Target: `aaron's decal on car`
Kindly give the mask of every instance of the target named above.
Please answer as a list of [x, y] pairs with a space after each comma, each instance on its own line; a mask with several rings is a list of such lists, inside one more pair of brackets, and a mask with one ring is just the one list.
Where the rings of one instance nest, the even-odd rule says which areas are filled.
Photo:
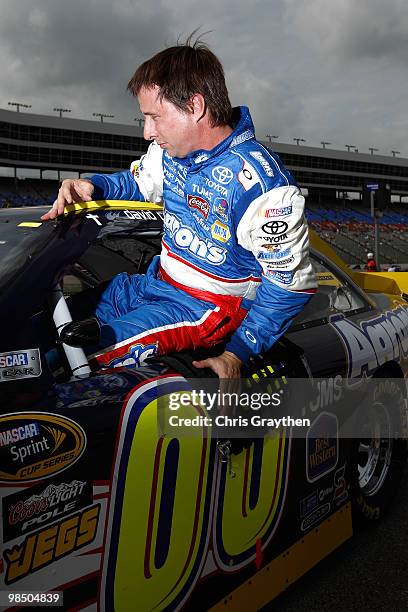
[[347, 378], [356, 379], [372, 373], [379, 367], [388, 361], [394, 360], [399, 362], [408, 355], [408, 313], [406, 308], [398, 307], [372, 319], [362, 322], [358, 325], [341, 315], [330, 316], [330, 324], [340, 337], [346, 349], [348, 364]]

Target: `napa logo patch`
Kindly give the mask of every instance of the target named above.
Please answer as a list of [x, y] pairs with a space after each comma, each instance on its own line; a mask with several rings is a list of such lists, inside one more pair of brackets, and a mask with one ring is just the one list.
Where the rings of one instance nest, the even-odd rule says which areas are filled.
[[211, 225], [211, 234], [214, 239], [226, 243], [231, 236], [231, 234], [227, 225], [217, 220]]
[[0, 482], [14, 483], [28, 482], [45, 479], [68, 468], [80, 458], [86, 448], [86, 437], [85, 433], [80, 425], [66, 417], [49, 413], [35, 412], [23, 412], [4, 415], [0, 419]]

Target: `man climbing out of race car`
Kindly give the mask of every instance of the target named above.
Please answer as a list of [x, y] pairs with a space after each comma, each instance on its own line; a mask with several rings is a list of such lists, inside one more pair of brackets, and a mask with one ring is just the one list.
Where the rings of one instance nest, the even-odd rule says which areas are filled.
[[[103, 368], [139, 360], [141, 355], [162, 354], [189, 348], [208, 347], [227, 339], [225, 353], [193, 364], [199, 367], [209, 367], [221, 378], [239, 378], [241, 365], [253, 355], [268, 350], [285, 331], [310, 298], [317, 285], [309, 258], [308, 230], [304, 215], [304, 199], [292, 176], [276, 156], [255, 139], [253, 124], [247, 107], [231, 108], [222, 65], [213, 53], [200, 41], [191, 44], [191, 37], [185, 44], [165, 49], [138, 67], [127, 87], [137, 99], [145, 119], [144, 137], [153, 142], [141, 160], [132, 163], [130, 170], [109, 175], [98, 174], [89, 179], [69, 179], [63, 181], [53, 207], [42, 219], [53, 219], [64, 212], [65, 206], [74, 202], [111, 199], [164, 202], [164, 232], [161, 255], [154, 259], [145, 275], [118, 274], [103, 292], [95, 313], [100, 329], [98, 350], [91, 355]], [[64, 329], [64, 343], [81, 344], [85, 322], [73, 322]]]

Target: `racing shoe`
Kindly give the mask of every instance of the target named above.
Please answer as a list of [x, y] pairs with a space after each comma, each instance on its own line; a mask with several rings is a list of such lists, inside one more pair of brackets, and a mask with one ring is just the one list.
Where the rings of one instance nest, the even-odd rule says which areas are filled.
[[100, 326], [97, 318], [93, 316], [79, 321], [73, 321], [65, 325], [60, 332], [60, 341], [70, 346], [79, 347], [98, 344], [100, 340]]

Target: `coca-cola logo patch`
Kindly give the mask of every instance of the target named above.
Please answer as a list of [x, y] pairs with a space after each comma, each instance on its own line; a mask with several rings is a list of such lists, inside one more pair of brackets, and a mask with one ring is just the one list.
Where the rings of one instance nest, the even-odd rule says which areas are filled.
[[210, 210], [210, 204], [203, 198], [199, 196], [193, 195], [188, 195], [188, 207], [198, 210], [207, 220]]

